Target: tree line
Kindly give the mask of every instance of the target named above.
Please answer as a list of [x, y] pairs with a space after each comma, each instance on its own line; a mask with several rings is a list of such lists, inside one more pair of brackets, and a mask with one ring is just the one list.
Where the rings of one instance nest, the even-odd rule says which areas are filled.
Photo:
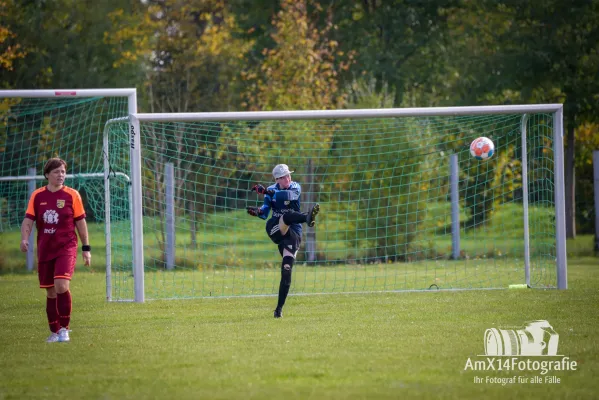
[[451, 0], [431, 2], [404, 0], [320, 0], [187, 0], [104, 1], [78, 0], [0, 0], [0, 85], [5, 89], [138, 87], [140, 112], [172, 112], [362, 108], [375, 107], [420, 107], [501, 104], [564, 103], [566, 142], [566, 190], [568, 235], [592, 231], [593, 207], [591, 152], [599, 147], [597, 108], [599, 104], [599, 0], [547, 0], [541, 8], [536, 0]]

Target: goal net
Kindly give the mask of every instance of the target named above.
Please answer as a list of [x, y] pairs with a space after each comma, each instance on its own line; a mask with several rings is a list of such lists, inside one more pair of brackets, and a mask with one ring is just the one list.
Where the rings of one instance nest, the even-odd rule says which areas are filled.
[[[276, 295], [280, 279], [281, 257], [265, 231], [265, 221], [246, 214], [246, 206], [260, 206], [264, 198], [249, 190], [254, 184], [273, 185], [272, 168], [281, 162], [290, 165], [293, 180], [302, 185], [301, 209], [318, 202], [321, 210], [314, 228], [304, 226], [302, 243], [293, 271], [291, 294], [426, 290], [506, 288], [513, 283], [542, 288], [565, 287], [565, 245], [563, 237], [563, 198], [561, 105], [452, 108], [238, 113], [137, 114], [130, 127], [125, 124], [110, 126], [111, 150], [124, 156], [111, 156], [111, 170], [127, 170], [128, 129], [139, 131], [141, 147], [141, 200], [130, 208], [143, 217], [144, 288], [146, 298], [193, 298], [198, 297]], [[124, 264], [123, 268], [112, 268], [113, 299], [132, 299], [135, 289], [130, 267]], [[488, 161], [478, 161], [469, 154], [469, 142], [483, 135], [493, 140], [496, 152]], [[128, 209], [124, 191], [110, 198], [116, 208]], [[113, 257], [130, 250], [128, 241], [113, 247]]]
[[[82, 194], [91, 236], [104, 239], [104, 227], [106, 222], [105, 167], [103, 145], [107, 122], [116, 118], [125, 118], [136, 111], [136, 89], [90, 89], [86, 90], [0, 90], [0, 232], [3, 242], [11, 241], [18, 252], [19, 230], [31, 192], [46, 183], [42, 170], [45, 162], [52, 157], [61, 157], [68, 164], [66, 185], [75, 188]], [[126, 238], [130, 249], [131, 236], [129, 208], [129, 201], [122, 205], [117, 202], [113, 206], [112, 212], [116, 219], [124, 221], [121, 235]], [[113, 195], [117, 198], [126, 197], [129, 190], [129, 170], [118, 174], [113, 171], [110, 176]], [[7, 256], [1, 267], [4, 272], [22, 270], [26, 257], [16, 256]], [[102, 245], [94, 250], [94, 266], [106, 265], [106, 256], [103, 251]], [[27, 256], [27, 265], [30, 270], [35, 268], [34, 232], [30, 238], [30, 252]], [[128, 255], [122, 250], [119, 256], [131, 266], [131, 249]]]

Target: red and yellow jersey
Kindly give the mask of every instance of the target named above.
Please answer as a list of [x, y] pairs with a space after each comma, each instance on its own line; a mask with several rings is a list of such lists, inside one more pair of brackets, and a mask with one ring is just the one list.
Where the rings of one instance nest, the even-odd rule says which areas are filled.
[[36, 222], [37, 234], [37, 245], [38, 261], [43, 262], [62, 256], [70, 255], [76, 257], [77, 255], [78, 240], [76, 232], [75, 222], [86, 217], [81, 198], [77, 190], [64, 186], [59, 190], [53, 193], [45, 187], [37, 189], [31, 196], [26, 213], [26, 217]]

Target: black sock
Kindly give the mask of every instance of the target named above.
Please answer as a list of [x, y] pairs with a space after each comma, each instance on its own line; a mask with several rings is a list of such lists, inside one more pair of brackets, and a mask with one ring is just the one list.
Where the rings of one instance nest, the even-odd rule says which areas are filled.
[[277, 309], [280, 310], [282, 309], [285, 302], [290, 289], [291, 283], [292, 268], [293, 266], [294, 258], [289, 256], [283, 257], [281, 272], [281, 279], [279, 289]]
[[291, 212], [283, 214], [283, 220], [286, 225], [290, 225], [294, 223], [306, 223], [307, 221], [307, 214], [302, 213], [298, 212]]

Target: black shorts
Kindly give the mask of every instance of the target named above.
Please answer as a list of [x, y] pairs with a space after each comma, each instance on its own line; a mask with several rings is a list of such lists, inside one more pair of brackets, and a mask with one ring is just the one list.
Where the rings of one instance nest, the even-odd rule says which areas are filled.
[[266, 224], [266, 231], [269, 237], [274, 243], [278, 245], [279, 252], [283, 257], [283, 250], [286, 249], [290, 252], [295, 255], [299, 249], [301, 244], [301, 236], [290, 227], [285, 235], [280, 232], [279, 225], [279, 218], [270, 218]]

